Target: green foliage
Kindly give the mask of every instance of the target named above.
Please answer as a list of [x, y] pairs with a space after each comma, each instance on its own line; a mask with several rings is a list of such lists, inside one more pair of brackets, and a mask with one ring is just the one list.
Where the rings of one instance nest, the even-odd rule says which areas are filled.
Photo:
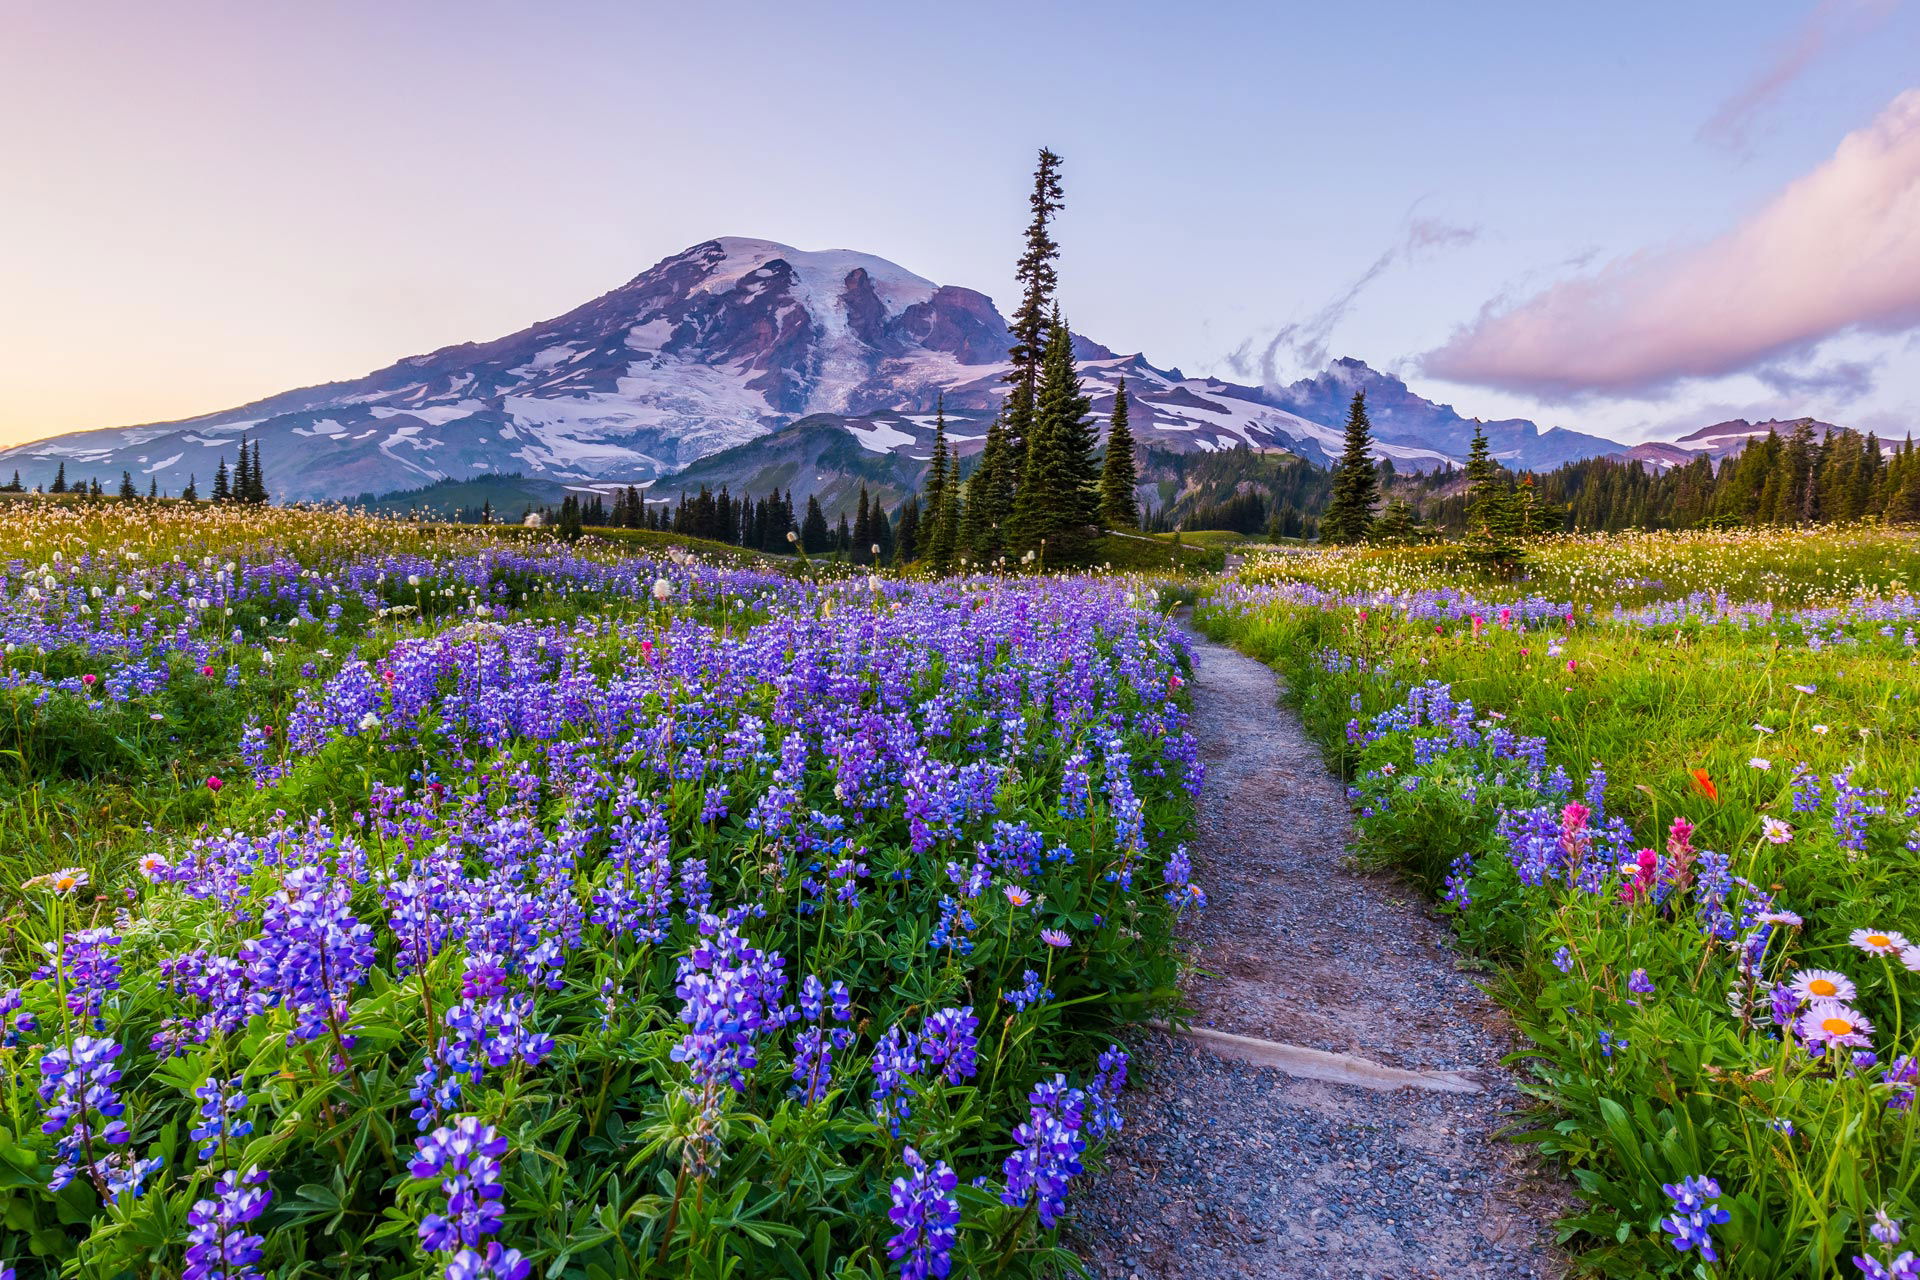
[[[1499, 586], [1456, 546], [1287, 557], [1260, 570], [1261, 581], [1343, 592], [1319, 605], [1223, 592], [1197, 612], [1203, 629], [1279, 666], [1308, 727], [1356, 787], [1360, 856], [1442, 895], [1462, 941], [1503, 966], [1495, 986], [1525, 1044], [1513, 1060], [1537, 1106], [1524, 1136], [1565, 1166], [1584, 1203], [1561, 1227], [1594, 1274], [1777, 1277], [1853, 1274], [1854, 1255], [1885, 1252], [1865, 1232], [1879, 1208], [1908, 1221], [1920, 1216], [1920, 1126], [1883, 1067], [1913, 1053], [1920, 980], [1901, 963], [1865, 954], [1848, 940], [1856, 928], [1920, 932], [1920, 706], [1913, 697], [1916, 540], [1870, 531], [1554, 539], [1536, 544], [1521, 595], [1484, 597], [1447, 612], [1414, 612], [1416, 592]], [[1626, 824], [1615, 845], [1592, 849], [1599, 891], [1519, 875], [1500, 815], [1540, 808], [1557, 824], [1596, 763], [1605, 769], [1604, 812]], [[1859, 986], [1856, 1005], [1873, 1020], [1876, 1067], [1857, 1067], [1844, 1052], [1817, 1058], [1779, 1033], [1770, 1014], [1769, 989], [1805, 968], [1840, 970]], [[1615, 862], [1642, 846], [1673, 849], [1675, 818], [1689, 823], [1688, 848], [1725, 853], [1732, 875], [1733, 933], [1715, 933], [1699, 869], [1646, 900], [1627, 900]], [[1713, 1229], [1722, 1262], [1708, 1268], [1675, 1251], [1657, 1224], [1671, 1209], [1663, 1186], [1697, 1174], [1717, 1179], [1730, 1221]], [[1425, 680], [1471, 702], [1476, 745], [1435, 750], [1436, 730], [1369, 729]], [[1773, 926], [1755, 979], [1744, 978], [1741, 957], [1756, 925], [1740, 904], [1769, 898], [1805, 922]], [[1486, 746], [1494, 731], [1542, 737], [1549, 768], [1537, 771]], [[1734, 601], [1775, 599], [1780, 610], [1681, 608], [1717, 586]], [[1873, 591], [1855, 609], [1799, 618], [1786, 610]], [[1854, 813], [1833, 780], [1843, 776], [1883, 813]], [[1614, 619], [1613, 603], [1649, 611]]]
[[1375, 508], [1379, 497], [1379, 480], [1372, 454], [1372, 439], [1363, 390], [1353, 395], [1345, 431], [1343, 452], [1335, 467], [1332, 497], [1319, 525], [1321, 541], [1339, 545], [1363, 542], [1372, 532]]
[[1122, 376], [1117, 387], [1100, 479], [1100, 515], [1102, 523], [1109, 528], [1133, 529], [1139, 526], [1139, 514], [1135, 490], [1137, 479], [1133, 438], [1129, 427], [1126, 382]]

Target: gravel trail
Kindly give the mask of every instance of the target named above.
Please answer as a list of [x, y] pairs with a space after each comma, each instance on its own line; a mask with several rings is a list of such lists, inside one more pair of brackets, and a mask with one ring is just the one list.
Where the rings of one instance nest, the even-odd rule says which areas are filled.
[[1279, 706], [1274, 673], [1232, 649], [1195, 637], [1195, 725], [1207, 771], [1193, 853], [1195, 878], [1212, 900], [1188, 925], [1193, 1026], [1361, 1057], [1394, 1069], [1459, 1072], [1483, 1087], [1479, 1093], [1386, 1090], [1300, 1078], [1223, 1057], [1186, 1037], [1144, 1032], [1134, 1045], [1136, 1087], [1122, 1104], [1126, 1127], [1109, 1151], [1106, 1172], [1078, 1194], [1069, 1242], [1101, 1280], [1249, 1277], [1490, 1278], [1561, 1276], [1567, 1268], [1551, 1244], [1550, 1223], [1567, 1208], [1565, 1192], [1535, 1170], [1527, 1151], [1495, 1136], [1520, 1101], [1498, 1059], [1510, 1045], [1498, 1012], [1451, 950], [1447, 931], [1404, 886], [1348, 868], [1349, 811], [1343, 790], [1293, 714]]

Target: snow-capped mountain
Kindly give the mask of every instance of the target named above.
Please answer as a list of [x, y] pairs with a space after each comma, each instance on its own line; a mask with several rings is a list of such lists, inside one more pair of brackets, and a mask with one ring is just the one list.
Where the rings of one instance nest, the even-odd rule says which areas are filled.
[[1809, 425], [1818, 437], [1841, 429], [1832, 424], [1809, 418], [1785, 420], [1769, 420], [1756, 423], [1743, 419], [1735, 419], [1709, 425], [1672, 441], [1653, 441], [1635, 445], [1626, 456], [1661, 469], [1689, 464], [1704, 456], [1716, 461], [1740, 453], [1750, 444], [1776, 431], [1783, 438], [1792, 435], [1803, 423]]
[[[561, 316], [491, 342], [463, 344], [408, 358], [360, 378], [293, 391], [223, 412], [175, 422], [74, 433], [0, 451], [0, 477], [17, 468], [27, 486], [49, 483], [63, 462], [70, 481], [96, 476], [110, 487], [122, 470], [177, 494], [192, 475], [204, 494], [222, 457], [231, 465], [242, 435], [261, 440], [269, 487], [278, 500], [339, 498], [416, 488], [435, 481], [515, 472], [557, 485], [643, 484], [684, 471], [703, 458], [745, 446], [799, 421], [846, 430], [861, 449], [914, 465], [929, 456], [935, 405], [944, 396], [951, 433], [964, 454], [974, 449], [1005, 394], [1007, 328], [990, 298], [973, 290], [936, 284], [881, 258], [846, 250], [803, 251], [769, 241], [729, 237], [705, 242], [665, 259], [616, 289]], [[1400, 381], [1351, 359], [1287, 388], [1263, 389], [1186, 375], [1081, 339], [1075, 354], [1096, 414], [1109, 413], [1117, 381], [1127, 378], [1134, 430], [1145, 446], [1175, 450], [1286, 449], [1323, 462], [1338, 452], [1347, 402], [1355, 389], [1367, 389], [1381, 453], [1412, 470], [1464, 459], [1471, 428], [1449, 407], [1418, 398]], [[1488, 425], [1497, 453], [1514, 466], [1548, 466], [1572, 458], [1624, 451], [1614, 442], [1516, 420]]]

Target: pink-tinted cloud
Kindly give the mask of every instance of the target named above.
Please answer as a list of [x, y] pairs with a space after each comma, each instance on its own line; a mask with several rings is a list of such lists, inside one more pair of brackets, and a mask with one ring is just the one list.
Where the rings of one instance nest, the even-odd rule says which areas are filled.
[[1897, 97], [1870, 125], [1846, 137], [1829, 160], [1789, 185], [1757, 212], [1712, 241], [1688, 248], [1643, 252], [1611, 263], [1590, 276], [1564, 281], [1514, 305], [1496, 302], [1419, 363], [1429, 376], [1555, 398], [1589, 395], [1656, 395], [1685, 380], [1730, 375], [1809, 351], [1824, 339], [1846, 332], [1894, 333], [1920, 326], [1920, 89]]
[[1758, 118], [1832, 45], [1849, 36], [1863, 33], [1892, 14], [1900, 0], [1821, 0], [1766, 67], [1727, 99], [1699, 131], [1699, 139], [1744, 152]]

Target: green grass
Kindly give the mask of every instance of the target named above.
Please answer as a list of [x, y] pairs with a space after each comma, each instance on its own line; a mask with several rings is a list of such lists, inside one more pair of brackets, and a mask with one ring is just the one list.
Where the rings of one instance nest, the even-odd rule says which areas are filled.
[[[1680, 599], [1718, 583], [1760, 599], [1824, 602], [1867, 592], [1899, 599], [1916, 566], [1913, 539], [1868, 529], [1836, 532], [1550, 540], [1532, 549], [1523, 583], [1476, 582], [1447, 547], [1317, 554], [1249, 570], [1274, 593], [1224, 591], [1198, 615], [1204, 629], [1279, 667], [1308, 726], [1358, 789], [1360, 855], [1440, 893], [1466, 853], [1472, 905], [1452, 912], [1463, 940], [1503, 963], [1499, 992], [1529, 1046], [1520, 1068], [1541, 1108], [1530, 1138], [1564, 1163], [1588, 1204], [1565, 1225], [1589, 1268], [1607, 1274], [1696, 1274], [1656, 1227], [1669, 1206], [1661, 1185], [1697, 1174], [1718, 1179], [1732, 1220], [1716, 1232], [1723, 1260], [1711, 1275], [1770, 1277], [1851, 1273], [1850, 1257], [1874, 1247], [1863, 1226], [1882, 1205], [1897, 1217], [1920, 1216], [1920, 1134], [1913, 1111], [1891, 1109], [1881, 1068], [1841, 1071], [1780, 1040], [1764, 1008], [1747, 1025], [1726, 1001], [1739, 979], [1737, 944], [1703, 932], [1697, 867], [1662, 906], [1626, 903], [1611, 858], [1668, 846], [1676, 818], [1692, 824], [1691, 847], [1725, 854], [1732, 873], [1805, 920], [1768, 940], [1763, 982], [1782, 981], [1805, 966], [1839, 970], [1856, 983], [1881, 1064], [1915, 1052], [1920, 976], [1850, 946], [1854, 929], [1899, 930], [1920, 941], [1920, 647], [1907, 642], [1915, 619], [1798, 625], [1786, 616], [1651, 624], [1612, 620], [1611, 604]], [[1605, 855], [1597, 893], [1522, 881], [1495, 824], [1501, 809], [1541, 807], [1555, 826], [1564, 802], [1549, 779], [1467, 748], [1416, 758], [1413, 732], [1354, 738], [1423, 681], [1443, 681], [1483, 726], [1544, 738], [1549, 765], [1566, 770], [1577, 797], [1596, 762], [1605, 770], [1605, 812], [1629, 825], [1623, 853]], [[1441, 588], [1474, 591], [1480, 619], [1409, 615], [1394, 593]], [[1578, 604], [1573, 625], [1553, 616], [1532, 629], [1500, 625], [1498, 604], [1530, 594]], [[1834, 778], [1870, 793], [1858, 850]], [[1286, 596], [1288, 581], [1351, 593], [1317, 608]], [[1804, 768], [1818, 805], [1796, 804], [1795, 767]], [[1653, 993], [1628, 992], [1628, 975], [1643, 969]], [[1782, 844], [1764, 838], [1768, 820], [1792, 829]]]

